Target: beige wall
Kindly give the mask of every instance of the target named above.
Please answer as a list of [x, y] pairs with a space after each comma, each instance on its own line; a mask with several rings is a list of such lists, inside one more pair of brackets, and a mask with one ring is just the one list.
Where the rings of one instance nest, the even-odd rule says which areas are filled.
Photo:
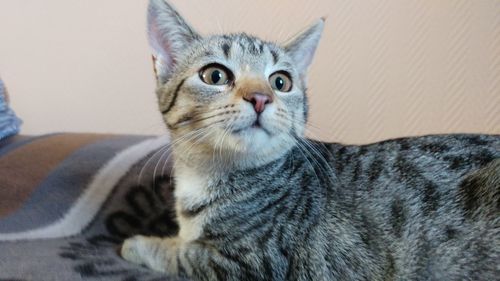
[[[348, 142], [366, 142], [398, 136], [451, 132], [479, 132], [500, 133], [500, 1], [496, 0], [397, 0], [387, 1], [351, 0], [292, 1], [288, 0], [226, 1], [219, 0], [199, 1], [176, 0], [172, 1], [194, 26], [205, 33], [214, 33], [243, 30], [271, 40], [283, 40], [320, 16], [328, 16], [324, 37], [310, 73], [311, 134], [324, 139]], [[164, 129], [156, 109], [150, 58], [145, 35], [145, 16], [146, 0], [22, 0], [0, 0], [0, 74], [9, 87], [14, 108], [24, 120], [24, 133], [31, 134], [58, 131], [85, 131], [148, 134], [163, 133]]]

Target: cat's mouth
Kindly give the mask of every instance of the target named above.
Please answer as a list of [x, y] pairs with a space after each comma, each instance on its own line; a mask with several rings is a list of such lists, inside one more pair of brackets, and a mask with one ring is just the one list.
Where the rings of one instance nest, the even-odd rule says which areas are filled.
[[242, 127], [243, 128], [237, 128], [232, 131], [233, 134], [240, 134], [247, 131], [252, 130], [256, 130], [265, 132], [266, 134], [270, 136], [272, 135], [271, 132], [264, 127], [259, 119], [257, 118], [251, 125]]
[[251, 126], [251, 128], [257, 128], [257, 129], [262, 127], [259, 120], [257, 119]]

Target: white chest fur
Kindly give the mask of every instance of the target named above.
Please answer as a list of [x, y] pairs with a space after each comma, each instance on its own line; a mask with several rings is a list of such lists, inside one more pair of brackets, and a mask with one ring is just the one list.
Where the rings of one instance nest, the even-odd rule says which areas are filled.
[[206, 218], [206, 215], [200, 214], [193, 217], [186, 217], [181, 215], [182, 211], [193, 207], [202, 205], [210, 200], [210, 195], [208, 192], [208, 187], [211, 182], [211, 177], [199, 172], [198, 170], [187, 167], [180, 167], [175, 171], [176, 185], [175, 189], [176, 207], [177, 216], [180, 228], [179, 237], [185, 241], [191, 241], [197, 239], [201, 234], [202, 228]]

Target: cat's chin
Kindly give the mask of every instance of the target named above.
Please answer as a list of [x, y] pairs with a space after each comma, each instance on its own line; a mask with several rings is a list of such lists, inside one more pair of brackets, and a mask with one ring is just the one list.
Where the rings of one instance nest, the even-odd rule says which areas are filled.
[[293, 142], [289, 141], [286, 135], [280, 134], [272, 134], [261, 128], [257, 127], [250, 127], [245, 130], [232, 135], [233, 142], [230, 145], [232, 152], [239, 163], [241, 168], [249, 168], [265, 164], [274, 160], [280, 157], [288, 151], [293, 146]]

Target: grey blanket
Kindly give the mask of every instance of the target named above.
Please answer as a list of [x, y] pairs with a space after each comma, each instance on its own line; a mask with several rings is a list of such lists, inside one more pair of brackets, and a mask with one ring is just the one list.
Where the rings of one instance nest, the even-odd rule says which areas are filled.
[[176, 233], [177, 227], [172, 209], [172, 188], [168, 151], [164, 149], [168, 143], [167, 138], [81, 134], [54, 134], [37, 137], [14, 137], [0, 142], [0, 280], [150, 280], [178, 280], [129, 263], [119, 257], [117, 250], [123, 239], [135, 234], [172, 235]]

